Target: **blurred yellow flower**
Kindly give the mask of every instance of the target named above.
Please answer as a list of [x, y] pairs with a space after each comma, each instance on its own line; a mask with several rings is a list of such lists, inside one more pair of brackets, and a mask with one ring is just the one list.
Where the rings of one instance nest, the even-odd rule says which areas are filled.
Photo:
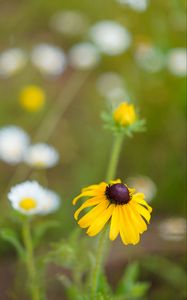
[[140, 239], [140, 234], [147, 230], [147, 225], [150, 221], [152, 208], [147, 203], [144, 199], [144, 193], [135, 193], [135, 189], [131, 189], [119, 179], [108, 183], [103, 182], [99, 184], [89, 186], [83, 189], [80, 195], [78, 195], [73, 201], [74, 206], [78, 200], [83, 197], [89, 197], [89, 199], [85, 201], [75, 213], [74, 216], [76, 220], [83, 209], [92, 207], [91, 210], [81, 217], [78, 223], [81, 228], [88, 228], [86, 233], [90, 236], [95, 236], [103, 229], [106, 223], [110, 222], [110, 229], [109, 236], [110, 240], [115, 240], [120, 233], [122, 241], [125, 245], [130, 244], [137, 244]]
[[122, 126], [125, 126], [133, 124], [136, 120], [137, 117], [136, 114], [135, 110], [134, 105], [130, 104], [126, 102], [122, 102], [115, 110], [113, 114], [114, 121], [118, 124]]
[[37, 86], [33, 85], [29, 85], [22, 89], [20, 95], [20, 103], [23, 108], [29, 111], [33, 112], [38, 111], [44, 106], [45, 102], [45, 93], [43, 89]]

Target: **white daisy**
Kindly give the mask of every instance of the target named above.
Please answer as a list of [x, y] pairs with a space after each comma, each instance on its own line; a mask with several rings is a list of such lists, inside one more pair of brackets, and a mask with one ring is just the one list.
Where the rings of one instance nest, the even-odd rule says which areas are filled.
[[154, 47], [150, 44], [144, 43], [139, 43], [135, 51], [135, 58], [136, 62], [139, 66], [141, 68], [147, 72], [150, 73], [155, 73], [160, 71], [164, 67], [165, 63], [165, 58], [162, 52], [158, 48]]
[[169, 71], [172, 73], [177, 76], [186, 76], [187, 72], [187, 52], [186, 48], [174, 48], [176, 49], [171, 49], [168, 55], [167, 63]]
[[160, 235], [162, 239], [170, 241], [179, 241], [184, 240], [186, 239], [187, 227], [187, 221], [185, 218], [179, 217], [171, 217], [161, 221], [158, 226], [158, 230]]
[[145, 196], [147, 200], [147, 202], [151, 202], [154, 197], [155, 197], [157, 190], [155, 183], [148, 177], [146, 176], [137, 176], [139, 177], [135, 177], [127, 179], [127, 182], [129, 186], [133, 186], [137, 191], [137, 192], [144, 193]]
[[86, 69], [90, 69], [94, 67], [99, 63], [100, 57], [98, 49], [92, 44], [90, 43], [85, 43], [87, 42], [83, 43], [80, 43], [75, 45], [70, 49], [69, 56], [70, 63], [74, 68], [88, 70]]
[[58, 209], [60, 205], [60, 198], [58, 194], [51, 190], [46, 189], [45, 192], [46, 196], [45, 194], [45, 201], [44, 201], [41, 209], [39, 213], [43, 215], [45, 215], [51, 213], [52, 213]]
[[18, 71], [24, 67], [27, 61], [27, 56], [24, 50], [17, 48], [11, 48], [6, 50], [0, 54], [0, 77], [5, 77], [5, 78], [15, 74]]
[[25, 131], [18, 127], [14, 126], [7, 126], [0, 129], [0, 159], [1, 159], [6, 162], [13, 165], [18, 163], [22, 161], [24, 157], [26, 151], [29, 145], [29, 140], [30, 140], [28, 135]]
[[93, 42], [96, 44], [100, 51], [109, 55], [117, 55], [122, 53], [129, 48], [129, 47], [131, 43], [131, 35], [126, 28], [119, 24], [118, 22], [105, 20], [97, 23], [93, 26], [91, 27], [90, 32], [90, 36]]
[[33, 63], [39, 70], [43, 75], [52, 76], [57, 76], [63, 73], [66, 67], [66, 57], [64, 51], [61, 49], [52, 45], [43, 43], [45, 44], [40, 44], [34, 47], [32, 52], [31, 55], [31, 59]]
[[57, 31], [58, 32], [68, 36], [72, 36], [72, 37], [80, 35], [84, 33], [86, 29], [88, 24], [87, 19], [85, 16], [85, 15], [78, 11], [59, 11], [53, 15], [50, 22], [51, 27]]
[[43, 143], [39, 143], [32, 145], [28, 148], [24, 159], [27, 164], [33, 167], [40, 168], [48, 168], [52, 167], [56, 165], [59, 159], [59, 155], [57, 151], [51, 146], [47, 144]]
[[41, 212], [46, 199], [46, 190], [35, 181], [27, 181], [25, 182], [17, 185], [11, 188], [11, 189], [8, 195], [8, 198], [13, 208], [18, 211], [26, 215], [32, 215], [37, 214]]
[[117, 0], [117, 2], [118, 2], [122, 5], [127, 5], [131, 8], [139, 12], [143, 12], [147, 9], [148, 5], [148, 0]]

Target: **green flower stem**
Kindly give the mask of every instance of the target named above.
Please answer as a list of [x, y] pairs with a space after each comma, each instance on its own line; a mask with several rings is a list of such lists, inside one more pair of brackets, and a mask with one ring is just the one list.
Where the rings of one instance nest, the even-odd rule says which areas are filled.
[[40, 300], [40, 295], [38, 286], [37, 281], [35, 264], [34, 260], [33, 247], [32, 239], [31, 235], [30, 220], [27, 218], [23, 224], [23, 232], [22, 230], [23, 236], [23, 240], [26, 252], [26, 264], [28, 275], [29, 286], [32, 299], [33, 300]]
[[123, 133], [116, 135], [115, 138], [111, 154], [111, 156], [107, 173], [106, 178], [107, 183], [108, 181], [113, 180], [116, 174], [117, 167], [121, 150], [122, 145], [124, 137]]
[[[107, 225], [100, 235], [96, 254], [96, 260], [95, 265], [92, 272], [91, 283], [91, 299], [93, 300], [97, 299], [96, 298], [98, 287], [98, 283], [100, 274], [103, 264], [105, 251], [107, 234], [108, 230], [108, 229]], [[124, 135], [122, 134], [118, 134], [115, 138], [111, 154], [111, 156], [107, 173], [106, 178], [107, 182], [113, 179], [114, 179], [115, 176], [118, 163], [121, 149], [123, 141]]]

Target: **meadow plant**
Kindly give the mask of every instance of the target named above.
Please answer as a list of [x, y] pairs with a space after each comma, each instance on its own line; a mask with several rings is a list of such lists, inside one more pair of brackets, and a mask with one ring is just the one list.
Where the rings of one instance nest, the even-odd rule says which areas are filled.
[[[147, 203], [145, 199], [144, 193], [136, 192], [135, 188], [129, 186], [120, 179], [116, 179], [116, 173], [124, 138], [125, 136], [132, 137], [135, 132], [142, 132], [145, 128], [145, 121], [140, 119], [133, 104], [126, 102], [122, 102], [116, 108], [102, 114], [105, 127], [109, 129], [112, 133], [114, 138], [112, 150], [107, 169], [105, 180], [98, 184], [93, 184], [82, 189], [80, 194], [73, 199], [73, 206], [83, 198], [87, 198], [74, 213], [74, 217], [80, 227], [87, 230], [86, 233], [91, 237], [99, 235], [97, 246], [91, 241], [81, 237], [81, 230], [74, 229], [68, 238], [55, 243], [47, 253], [43, 254], [43, 267], [49, 263], [54, 262], [70, 269], [72, 275], [72, 279], [64, 274], [60, 274], [59, 278], [65, 287], [69, 299], [76, 300], [101, 300], [124, 299], [131, 297], [141, 298], [146, 292], [149, 285], [146, 283], [137, 283], [138, 266], [135, 262], [127, 268], [116, 290], [114, 292], [108, 282], [104, 270], [104, 262], [110, 247], [108, 241], [107, 236], [112, 241], [120, 235], [122, 243], [126, 245], [130, 244], [135, 245], [140, 241], [140, 235], [147, 230], [147, 226], [150, 221], [152, 209]], [[13, 209], [17, 211], [19, 220], [22, 228], [22, 242], [13, 230], [9, 229], [5, 229], [1, 231], [1, 236], [14, 245], [22, 261], [24, 260], [28, 275], [27, 286], [32, 300], [38, 300], [45, 299], [44, 282], [42, 267], [38, 265], [38, 259], [35, 255], [35, 240], [40, 241], [44, 233], [51, 225], [54, 226], [54, 222], [47, 221], [41, 228], [36, 228], [38, 233], [34, 233], [33, 224], [37, 216], [51, 213], [58, 209], [60, 202], [59, 196], [55, 192], [43, 187], [37, 181], [26, 181], [11, 188], [8, 194], [8, 198]], [[58, 162], [59, 156], [57, 151], [52, 147], [47, 144], [36, 144], [32, 146], [28, 146], [26, 154], [23, 159], [28, 164], [32, 167], [45, 169], [53, 166]], [[87, 210], [85, 214], [78, 219], [83, 210]]]

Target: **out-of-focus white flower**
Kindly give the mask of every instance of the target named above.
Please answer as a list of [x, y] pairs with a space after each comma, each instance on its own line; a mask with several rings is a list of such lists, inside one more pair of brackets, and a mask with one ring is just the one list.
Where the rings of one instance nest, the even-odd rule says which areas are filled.
[[172, 73], [177, 76], [186, 76], [187, 72], [187, 52], [186, 48], [174, 48], [176, 49], [171, 49], [168, 54], [167, 64], [170, 71]]
[[86, 17], [81, 12], [75, 11], [59, 11], [52, 16], [50, 23], [51, 27], [57, 31], [65, 35], [74, 37], [80, 35], [85, 32], [86, 29], [88, 24]]
[[135, 59], [138, 65], [144, 70], [149, 73], [154, 73], [158, 72], [164, 67], [165, 63], [165, 58], [162, 52], [158, 49], [149, 44], [144, 43], [140, 43], [137, 47], [135, 51]]
[[155, 197], [157, 189], [155, 183], [149, 178], [145, 176], [137, 176], [139, 177], [135, 177], [127, 179], [127, 182], [129, 186], [133, 186], [136, 190], [137, 192], [144, 193], [145, 197], [147, 202], [151, 202], [151, 200]]
[[13, 208], [18, 211], [26, 215], [32, 215], [37, 214], [41, 212], [46, 198], [46, 190], [35, 181], [27, 181], [25, 182], [17, 185], [11, 188], [10, 192], [8, 194], [8, 198]]
[[107, 98], [110, 97], [111, 93], [113, 93], [114, 90], [119, 89], [123, 89], [123, 81], [120, 75], [114, 72], [108, 72], [101, 74], [98, 78], [96, 84], [97, 89], [102, 96]]
[[70, 50], [69, 55], [69, 59], [70, 63], [74, 68], [88, 70], [86, 69], [90, 69], [94, 67], [98, 64], [100, 59], [100, 55], [97, 48], [92, 44], [90, 43], [85, 43], [87, 42], [83, 43], [80, 43], [73, 46]]
[[41, 186], [38, 182], [34, 181], [27, 181], [25, 182], [17, 185], [11, 188], [10, 192], [8, 194], [8, 198], [13, 208], [18, 211], [26, 215], [32, 215], [41, 214], [43, 215], [51, 213], [58, 209], [58, 208], [60, 204], [60, 198], [56, 193]]
[[122, 53], [128, 49], [131, 43], [131, 35], [128, 30], [117, 22], [113, 21], [109, 21], [105, 20], [107, 21], [102, 21], [97, 23], [91, 27], [90, 32], [90, 37], [95, 44], [96, 44], [100, 51], [109, 55], [117, 55]]
[[7, 126], [0, 129], [0, 159], [1, 159], [6, 162], [13, 165], [18, 163], [22, 161], [29, 145], [30, 140], [28, 135], [25, 131], [18, 127], [14, 126]]
[[186, 219], [185, 219], [181, 217], [172, 217], [174, 218], [169, 218], [162, 221], [160, 223], [158, 226], [159, 233], [161, 237], [165, 240], [173, 241], [177, 241], [184, 240], [186, 237]]
[[122, 5], [127, 5], [131, 8], [139, 12], [143, 12], [147, 9], [148, 5], [148, 0], [118, 0], [116, 1]]
[[27, 56], [24, 50], [23, 50], [19, 48], [11, 48], [6, 50], [0, 54], [0, 77], [4, 77], [5, 78], [15, 74], [16, 73], [25, 66], [25, 65], [27, 61]]
[[43, 75], [52, 76], [57, 76], [63, 73], [65, 69], [66, 65], [66, 57], [64, 51], [61, 49], [52, 45], [43, 43], [45, 44], [40, 44], [34, 47], [31, 54], [31, 59], [33, 63], [39, 70]]
[[39, 213], [43, 215], [45, 215], [51, 213], [52, 213], [58, 209], [60, 205], [60, 198], [58, 194], [51, 190], [46, 189], [45, 192], [46, 193], [45, 197], [45, 201], [44, 201], [41, 209]]
[[129, 100], [129, 97], [125, 89], [124, 83], [122, 78], [118, 73], [112, 72], [107, 72], [100, 75], [97, 80], [96, 85], [98, 92], [104, 97], [105, 97], [108, 102], [108, 104], [114, 108], [120, 104], [120, 102], [124, 101], [124, 99]]
[[38, 143], [33, 145], [32, 145], [28, 148], [24, 159], [27, 164], [33, 167], [43, 169], [52, 167], [56, 165], [59, 159], [59, 155], [57, 151], [51, 146], [47, 144], [42, 143]]

